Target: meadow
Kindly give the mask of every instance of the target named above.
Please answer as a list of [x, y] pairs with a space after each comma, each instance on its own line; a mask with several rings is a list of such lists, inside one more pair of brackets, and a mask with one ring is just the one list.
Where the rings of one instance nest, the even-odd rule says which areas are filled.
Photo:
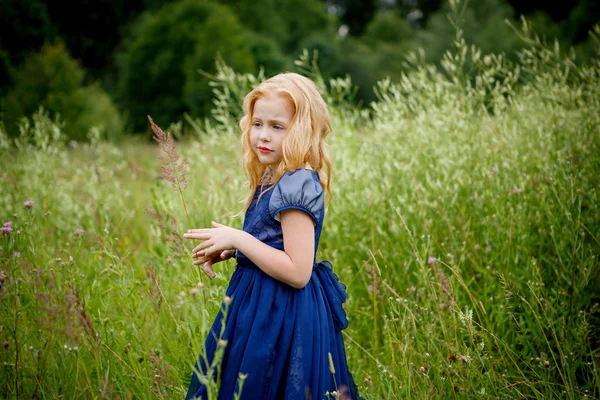
[[[316, 80], [331, 109], [334, 131], [328, 140], [333, 163], [333, 198], [328, 207], [317, 260], [328, 259], [349, 293], [345, 306], [350, 323], [344, 334], [350, 368], [365, 399], [497, 399], [600, 398], [600, 274], [600, 52], [592, 65], [579, 65], [570, 53], [527, 35], [526, 24], [522, 33], [529, 44], [515, 64], [502, 55], [484, 55], [457, 35], [456, 47], [446, 55], [440, 67], [425, 64], [417, 53], [405, 60], [413, 67], [399, 82], [381, 81], [377, 85], [378, 101], [363, 108], [352, 103], [354, 88], [349, 79], [323, 80], [308, 54], [297, 60], [297, 69]], [[182, 398], [187, 390], [191, 369], [223, 298], [235, 260], [214, 266], [218, 276], [212, 281], [191, 264], [192, 242], [183, 242], [182, 235], [189, 228], [209, 227], [211, 220], [241, 229], [243, 220], [237, 213], [247, 192], [240, 160], [241, 149], [236, 118], [244, 95], [261, 77], [240, 75], [222, 64], [214, 80], [215, 103], [212, 120], [187, 120], [162, 128], [174, 134], [177, 154], [187, 159], [187, 188], [175, 189], [161, 176], [160, 147], [138, 137], [115, 143], [102, 140], [102, 128], [90, 130], [88, 143], [67, 142], [60, 121], [41, 111], [22, 121], [20, 136], [13, 140], [0, 129], [0, 223], [4, 224], [0, 238], [0, 398]]]

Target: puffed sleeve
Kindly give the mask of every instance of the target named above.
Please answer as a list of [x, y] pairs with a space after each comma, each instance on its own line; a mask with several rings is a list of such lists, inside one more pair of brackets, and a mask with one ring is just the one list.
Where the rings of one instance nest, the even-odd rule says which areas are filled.
[[278, 221], [280, 221], [280, 212], [287, 209], [297, 209], [306, 212], [313, 220], [316, 225], [324, 203], [324, 193], [320, 183], [313, 178], [312, 171], [305, 169], [299, 169], [292, 172], [286, 172], [275, 186], [269, 202], [269, 211], [271, 216]]

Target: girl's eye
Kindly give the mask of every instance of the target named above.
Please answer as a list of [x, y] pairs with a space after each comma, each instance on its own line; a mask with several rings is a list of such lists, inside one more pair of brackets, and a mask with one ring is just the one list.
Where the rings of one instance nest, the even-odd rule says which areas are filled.
[[257, 127], [261, 125], [260, 122], [255, 122], [254, 121], [253, 126], [257, 126]]
[[278, 125], [274, 125], [274, 128], [277, 129], [284, 129], [282, 126]]

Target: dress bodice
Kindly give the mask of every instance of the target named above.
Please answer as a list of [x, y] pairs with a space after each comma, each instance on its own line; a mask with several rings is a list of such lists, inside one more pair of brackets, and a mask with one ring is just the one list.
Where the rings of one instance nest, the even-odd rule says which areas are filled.
[[[280, 250], [284, 250], [283, 239], [283, 234], [279, 217], [279, 213], [287, 209], [297, 209], [305, 212], [312, 218], [315, 225], [315, 242], [313, 259], [316, 263], [316, 256], [324, 218], [324, 192], [320, 182], [318, 172], [307, 169], [301, 168], [291, 172], [286, 172], [277, 183], [259, 186], [256, 191], [253, 199], [245, 214], [243, 230], [265, 243]], [[236, 256], [238, 263], [248, 261], [247, 257], [238, 250]], [[263, 193], [259, 201], [259, 194]]]

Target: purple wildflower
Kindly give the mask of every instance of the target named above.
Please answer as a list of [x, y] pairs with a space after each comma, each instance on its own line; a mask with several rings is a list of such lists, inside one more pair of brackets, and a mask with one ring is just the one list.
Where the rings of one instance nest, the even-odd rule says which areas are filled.
[[463, 355], [462, 355], [458, 358], [460, 361], [467, 362], [467, 357]]
[[12, 232], [13, 228], [10, 226], [3, 226], [1, 229], [4, 234], [8, 234]]
[[14, 257], [17, 258], [21, 256], [21, 253], [19, 252], [14, 252]]
[[34, 202], [29, 200], [24, 202], [24, 207], [27, 208], [32, 208], [34, 204]]
[[519, 194], [522, 190], [516, 187], [515, 187], [513, 191], [514, 194]]
[[12, 221], [9, 221], [5, 222], [3, 226], [8, 227], [12, 227]]
[[492, 170], [492, 174], [496, 174], [498, 171], [498, 169], [495, 165], [493, 168], [492, 166], [491, 172]]
[[373, 285], [368, 285], [368, 286], [367, 288], [370, 293], [372, 293], [374, 289], [373, 290]]
[[485, 247], [486, 252], [490, 252], [491, 250], [491, 245], [486, 245], [486, 249]]
[[475, 244], [474, 248], [475, 250], [479, 250], [480, 248], [479, 244]]
[[432, 264], [437, 261], [437, 258], [433, 257], [434, 256], [429, 256], [428, 260], [428, 264]]

